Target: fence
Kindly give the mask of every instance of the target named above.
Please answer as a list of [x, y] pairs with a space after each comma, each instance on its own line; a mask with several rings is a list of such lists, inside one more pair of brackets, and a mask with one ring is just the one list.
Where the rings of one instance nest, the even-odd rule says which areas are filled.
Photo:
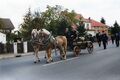
[[33, 52], [33, 48], [31, 44], [31, 42], [20, 42], [22, 43], [17, 43], [9, 44], [11, 43], [4, 44], [0, 43], [0, 53], [13, 53], [17, 54], [20, 53], [18, 54], [22, 53]]

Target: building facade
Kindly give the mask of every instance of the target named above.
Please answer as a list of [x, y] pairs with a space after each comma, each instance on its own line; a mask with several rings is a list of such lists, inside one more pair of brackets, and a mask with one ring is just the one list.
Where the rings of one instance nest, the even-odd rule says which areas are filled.
[[86, 28], [88, 34], [92, 34], [93, 36], [97, 35], [95, 34], [99, 32], [102, 33], [104, 31], [107, 35], [108, 33], [109, 26], [100, 22], [97, 21], [89, 18], [90, 19], [84, 19], [85, 28]]
[[[99, 32], [102, 33], [103, 31], [107, 33], [108, 35], [108, 32], [109, 26], [105, 24], [102, 23], [90, 18], [90, 16], [88, 19], [84, 18], [81, 14], [77, 14], [75, 18], [79, 20], [81, 19], [83, 21], [85, 29], [86, 29], [87, 34], [91, 34], [93, 36], [97, 35], [95, 34]], [[76, 28], [77, 26], [74, 24], [73, 26]]]
[[6, 44], [6, 34], [0, 32], [0, 43]]

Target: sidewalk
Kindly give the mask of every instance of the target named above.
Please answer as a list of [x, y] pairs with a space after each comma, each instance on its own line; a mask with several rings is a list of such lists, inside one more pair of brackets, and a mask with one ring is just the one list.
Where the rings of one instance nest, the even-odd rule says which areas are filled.
[[33, 53], [34, 52], [30, 52], [28, 53], [19, 53], [16, 55], [13, 53], [1, 53], [0, 56], [0, 61], [2, 59], [6, 59], [10, 58], [19, 57], [27, 55], [32, 55]]
[[[32, 55], [33, 53], [34, 52], [29, 52], [27, 53], [19, 53], [16, 55], [13, 53], [1, 53], [0, 56], [0, 60], [3, 59], [13, 58], [16, 57], [20, 57], [28, 55]], [[94, 43], [94, 46], [97, 46], [97, 43]], [[94, 47], [95, 50], [97, 47]], [[45, 55], [43, 54], [42, 54], [43, 56]], [[40, 51], [43, 52], [45, 51]]]

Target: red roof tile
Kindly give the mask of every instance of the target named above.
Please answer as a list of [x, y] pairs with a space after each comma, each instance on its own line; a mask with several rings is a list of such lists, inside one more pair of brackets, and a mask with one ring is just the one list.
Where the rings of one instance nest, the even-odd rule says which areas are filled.
[[81, 18], [83, 18], [83, 16], [81, 14], [77, 14], [75, 17], [75, 19], [79, 19], [78, 20]]
[[85, 18], [86, 22], [90, 22], [92, 27], [108, 27], [108, 26], [100, 22], [96, 21], [92, 19], [86, 19]]

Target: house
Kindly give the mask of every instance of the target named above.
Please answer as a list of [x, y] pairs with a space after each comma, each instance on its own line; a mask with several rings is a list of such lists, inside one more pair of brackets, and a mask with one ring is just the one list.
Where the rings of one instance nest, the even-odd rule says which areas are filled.
[[10, 19], [6, 18], [0, 18], [0, 22], [2, 23], [0, 30], [0, 42], [5, 43], [6, 43], [6, 37], [7, 33], [11, 33], [14, 28], [14, 26], [11, 21]]
[[11, 33], [11, 32], [14, 28], [14, 26], [11, 21], [10, 19], [6, 18], [0, 18], [0, 20], [2, 23], [3, 24], [1, 28], [0, 27], [0, 32], [5, 33]]
[[92, 34], [94, 37], [95, 35], [95, 34], [99, 32], [102, 33], [103, 31], [107, 33], [108, 35], [108, 30], [109, 26], [100, 22], [97, 21], [89, 18], [90, 19], [84, 19], [85, 21], [84, 20], [86, 31], [87, 29], [87, 33]]
[[1, 43], [5, 44], [6, 42], [6, 34], [0, 32], [0, 43]]
[[[104, 30], [108, 35], [108, 30], [109, 26], [100, 22], [97, 21], [90, 18], [86, 19], [80, 14], [77, 14], [75, 18], [79, 20], [82, 20], [85, 28], [88, 34], [92, 34], [90, 35], [94, 36], [97, 34], [95, 33], [101, 32], [101, 34]], [[77, 25], [79, 24], [74, 24], [71, 26], [75, 29], [77, 29]]]

